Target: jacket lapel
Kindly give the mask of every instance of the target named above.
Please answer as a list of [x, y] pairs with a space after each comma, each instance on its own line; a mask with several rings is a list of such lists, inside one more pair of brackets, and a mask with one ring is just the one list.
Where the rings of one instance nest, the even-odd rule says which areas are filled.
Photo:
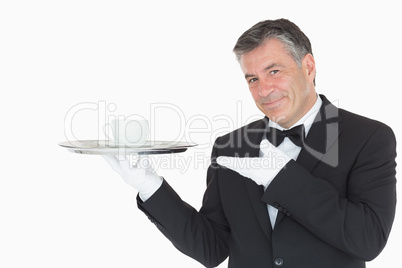
[[323, 103], [305, 140], [304, 145], [296, 161], [311, 173], [319, 161], [331, 166], [337, 166], [339, 162], [338, 155], [339, 157], [338, 150], [339, 148], [338, 143], [338, 139], [341, 132], [340, 125], [341, 119], [339, 116], [338, 108], [328, 101], [324, 95], [320, 95]]
[[244, 180], [244, 182], [248, 191], [251, 204], [252, 204], [255, 214], [262, 229], [265, 235], [270, 242], [272, 239], [272, 230], [270, 220], [268, 215], [267, 206], [262, 200], [261, 202], [261, 198], [264, 192], [263, 187], [256, 184], [251, 180]]
[[[331, 103], [328, 100], [325, 96], [321, 95], [320, 96], [323, 102], [319, 112], [316, 117], [312, 126], [304, 142], [304, 145], [296, 161], [298, 163], [311, 173], [318, 163], [321, 162], [331, 166], [336, 166], [339, 162], [338, 155], [339, 157], [338, 148], [339, 150], [338, 139], [341, 132], [340, 124], [341, 120], [338, 109]], [[278, 213], [275, 225], [277, 225], [285, 215], [284, 213]]]
[[[270, 242], [272, 239], [272, 230], [268, 214], [266, 203], [262, 202], [261, 198], [263, 194], [263, 187], [256, 184], [251, 180], [244, 180], [245, 185], [249, 195], [250, 201], [254, 210], [256, 216], [264, 233]], [[267, 125], [269, 120], [266, 116], [265, 118], [259, 121], [253, 126], [247, 129], [244, 129], [244, 133], [242, 133], [244, 136], [246, 141], [243, 148], [245, 152], [249, 153], [249, 157], [259, 157], [259, 152], [260, 150], [259, 145], [261, 141]]]

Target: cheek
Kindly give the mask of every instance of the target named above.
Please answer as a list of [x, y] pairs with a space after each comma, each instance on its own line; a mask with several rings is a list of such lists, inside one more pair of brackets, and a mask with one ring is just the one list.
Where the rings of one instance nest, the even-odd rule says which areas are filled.
[[281, 91], [285, 95], [292, 95], [292, 85], [290, 81], [284, 77], [280, 78], [282, 79], [277, 79], [275, 84], [277, 89]]
[[258, 100], [260, 98], [259, 93], [259, 91], [257, 87], [251, 87], [253, 88], [249, 88], [250, 94], [251, 92], [252, 97], [254, 100]]

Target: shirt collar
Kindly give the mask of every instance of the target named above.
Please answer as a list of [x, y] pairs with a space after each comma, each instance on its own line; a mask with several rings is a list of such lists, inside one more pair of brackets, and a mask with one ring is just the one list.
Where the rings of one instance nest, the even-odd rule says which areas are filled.
[[[317, 99], [315, 103], [311, 109], [300, 119], [293, 125], [289, 128], [291, 128], [298, 125], [304, 124], [306, 137], [313, 123], [315, 118], [319, 111], [322, 104], [322, 101], [319, 95], [317, 95]], [[278, 124], [270, 120], [269, 121], [268, 126], [276, 128], [280, 130], [286, 130]]]

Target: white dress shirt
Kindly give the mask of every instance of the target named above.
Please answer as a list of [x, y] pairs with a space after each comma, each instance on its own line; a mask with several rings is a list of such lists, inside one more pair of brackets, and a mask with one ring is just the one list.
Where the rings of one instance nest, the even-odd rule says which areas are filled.
[[[291, 128], [298, 125], [304, 124], [305, 130], [305, 135], [306, 137], [322, 104], [322, 99], [318, 96], [316, 102], [310, 110], [299, 120], [294, 124]], [[289, 156], [294, 160], [296, 160], [302, 148], [294, 144], [289, 138], [285, 137], [283, 141], [277, 148], [281, 150]], [[271, 222], [272, 230], [274, 227], [278, 211], [277, 209], [270, 205], [267, 205], [269, 217]], [[275, 123], [270, 120], [268, 126], [276, 128], [280, 130], [286, 130], [276, 123]], [[262, 152], [260, 150], [260, 157], [262, 156]], [[266, 140], [266, 137], [262, 138]]]

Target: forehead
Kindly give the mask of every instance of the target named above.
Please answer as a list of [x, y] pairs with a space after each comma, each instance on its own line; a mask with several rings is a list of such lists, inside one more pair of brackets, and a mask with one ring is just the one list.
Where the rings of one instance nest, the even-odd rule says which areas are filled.
[[269, 39], [261, 45], [253, 50], [243, 55], [240, 61], [241, 66], [244, 72], [249, 69], [252, 69], [260, 67], [264, 68], [264, 65], [276, 64], [280, 64], [282, 65], [295, 63], [293, 59], [289, 54], [285, 48], [282, 42], [277, 39]]

